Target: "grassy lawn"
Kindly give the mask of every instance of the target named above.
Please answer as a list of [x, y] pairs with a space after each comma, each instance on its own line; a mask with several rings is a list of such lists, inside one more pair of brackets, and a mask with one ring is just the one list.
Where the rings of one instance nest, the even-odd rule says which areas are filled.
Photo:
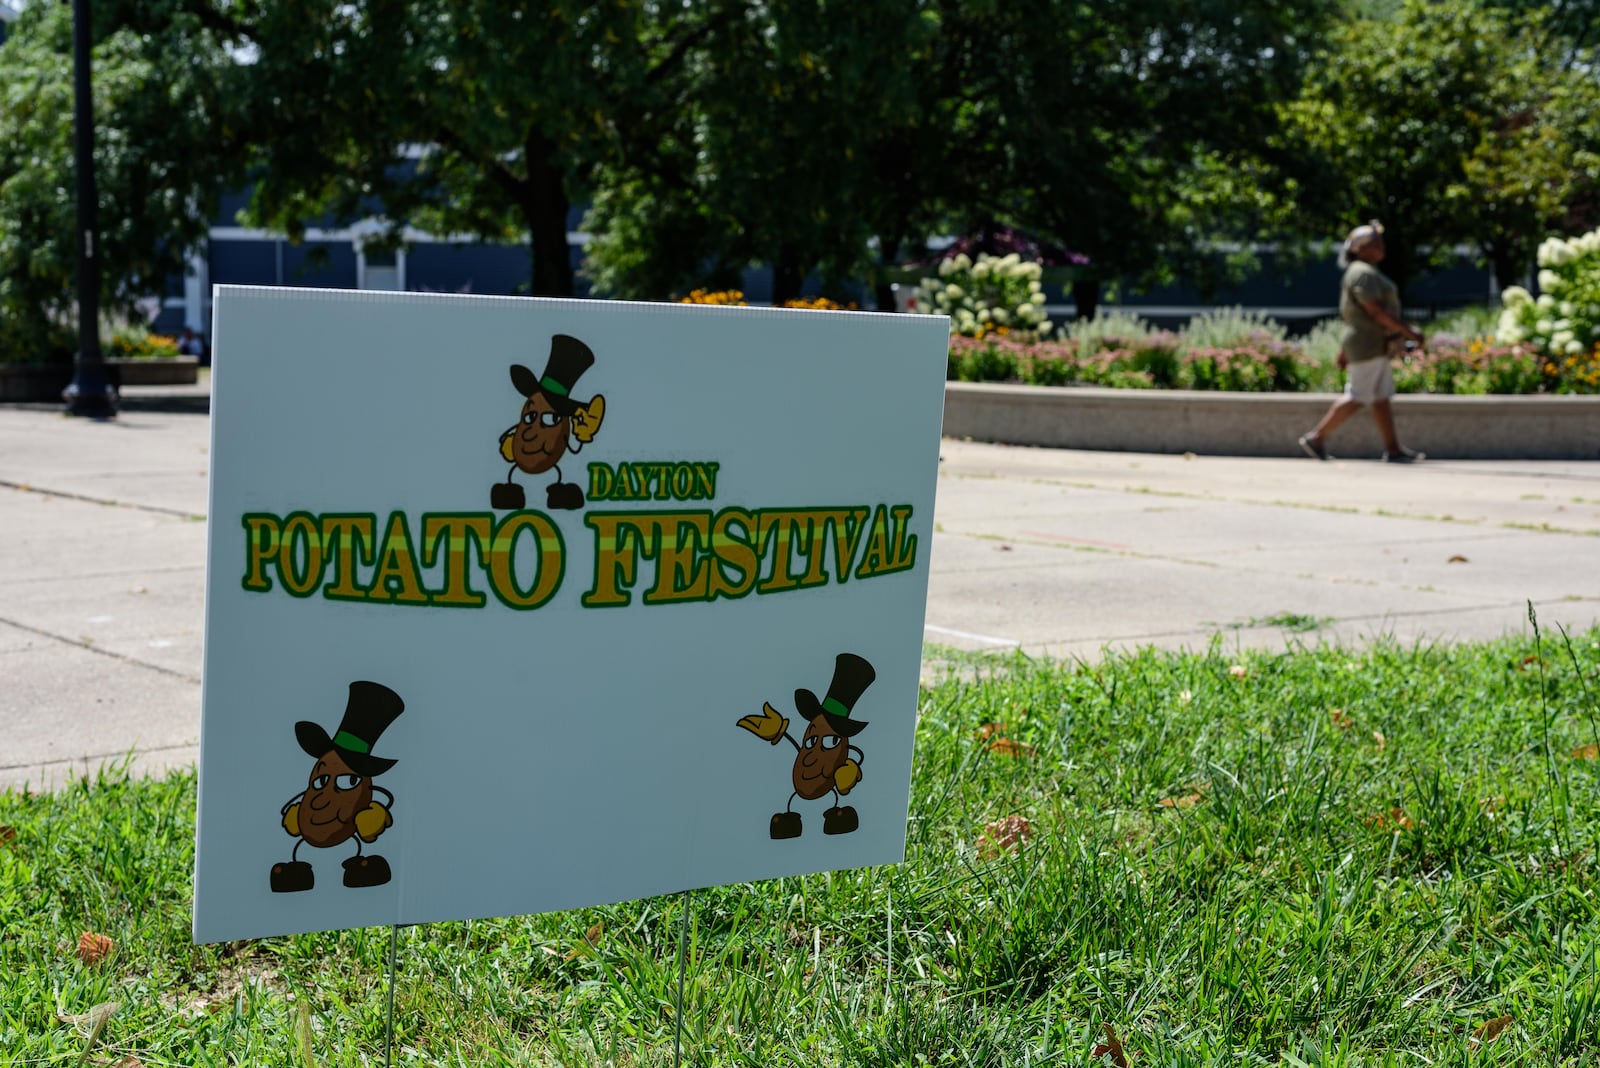
[[[946, 655], [949, 677], [923, 692], [907, 860], [900, 866], [698, 891], [693, 898], [683, 1030], [684, 1062], [696, 1065], [1025, 1065], [1114, 1063], [1117, 1052], [1094, 1053], [1111, 1024], [1133, 1065], [1555, 1065], [1600, 1063], [1600, 905], [1595, 896], [1599, 803], [1600, 632], [1465, 646], [1288, 649], [1276, 654], [1139, 652], [1091, 665]], [[111, 774], [48, 796], [0, 796], [0, 1064], [382, 1064], [387, 928], [200, 947], [189, 944], [194, 777], [134, 782]], [[407, 929], [399, 932], [396, 1064], [672, 1064], [681, 897], [558, 914]], [[81, 933], [107, 935], [115, 948], [96, 964], [77, 958]]]

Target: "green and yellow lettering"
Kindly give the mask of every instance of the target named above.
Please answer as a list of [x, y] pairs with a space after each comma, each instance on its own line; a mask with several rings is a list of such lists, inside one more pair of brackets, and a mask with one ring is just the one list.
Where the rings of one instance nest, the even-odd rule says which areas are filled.
[[[631, 597], [628, 590], [636, 581], [640, 544], [636, 517], [628, 513], [604, 513], [588, 512], [584, 522], [595, 530], [595, 574], [592, 588], [582, 596], [582, 604], [586, 607], [620, 607], [630, 603]], [[619, 464], [619, 490], [624, 481]]]
[[438, 560], [443, 560], [444, 587], [432, 594], [431, 603], [445, 606], [480, 607], [486, 603], [486, 597], [471, 586], [467, 565], [471, 542], [476, 541], [480, 558], [484, 556], [492, 540], [493, 515], [488, 513], [459, 515], [424, 515], [423, 520], [423, 567], [433, 567]]
[[[283, 526], [278, 555], [279, 578], [287, 592], [298, 597], [308, 596], [321, 583], [324, 561], [323, 548], [319, 529], [314, 516], [305, 512], [294, 512], [286, 519]], [[303, 564], [302, 568], [295, 567], [297, 560]]]
[[[564, 548], [559, 531], [543, 512], [521, 511], [507, 514], [494, 529], [487, 554], [491, 583], [496, 596], [511, 608], [534, 609], [549, 601], [560, 585], [564, 564]], [[517, 538], [526, 529], [534, 539], [536, 572], [533, 584], [525, 591], [516, 583], [515, 560]]]
[[[731, 507], [718, 512], [713, 523], [710, 540], [714, 561], [709, 570], [707, 597], [738, 598], [749, 594], [758, 576], [761, 561], [754, 543], [757, 528], [755, 515], [743, 509]], [[738, 578], [730, 580], [727, 569], [731, 569]]]
[[588, 498], [592, 501], [600, 501], [608, 499], [617, 483], [616, 474], [608, 464], [601, 462], [597, 462], [588, 464], [589, 482]]
[[878, 505], [874, 512], [867, 546], [860, 564], [855, 573], [855, 578], [864, 579], [889, 570], [890, 552], [887, 513], [884, 506]]
[[351, 514], [347, 515], [324, 515], [319, 518], [324, 549], [332, 555], [333, 574], [323, 590], [324, 597], [332, 599], [363, 600], [367, 595], [367, 587], [357, 584], [357, 566], [368, 567], [374, 562], [376, 517], [371, 514]]
[[278, 554], [281, 538], [281, 523], [277, 516], [266, 513], [248, 513], [241, 518], [247, 533], [247, 568], [242, 583], [244, 589], [253, 592], [266, 592], [271, 590], [272, 582], [266, 575], [266, 567]]
[[656, 583], [644, 594], [644, 604], [656, 604], [703, 600], [708, 599], [709, 574], [712, 568], [706, 554], [709, 547], [711, 516], [709, 512], [694, 513], [659, 513], [652, 517], [652, 529], [649, 538], [656, 560]]
[[392, 600], [404, 604], [427, 604], [428, 596], [421, 584], [412, 540], [404, 513], [397, 511], [392, 513], [377, 556], [377, 565], [366, 593], [369, 600], [381, 602]]

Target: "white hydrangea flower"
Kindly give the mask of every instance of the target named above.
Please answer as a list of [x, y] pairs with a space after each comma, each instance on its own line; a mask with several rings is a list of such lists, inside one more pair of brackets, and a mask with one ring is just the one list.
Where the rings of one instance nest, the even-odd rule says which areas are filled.
[[944, 296], [952, 301], [957, 300], [964, 295], [964, 290], [958, 285], [954, 283], [949, 283], [944, 290]]
[[1558, 349], [1565, 349], [1569, 345], [1577, 343], [1573, 334], [1570, 330], [1559, 330], [1551, 335], [1550, 342], [1551, 346]]
[[994, 322], [1003, 325], [1009, 321], [1009, 313], [1002, 307], [997, 307], [992, 310], [992, 317]]
[[956, 263], [956, 270], [966, 271], [971, 269], [973, 265], [971, 258], [964, 253], [959, 253], [951, 262]]
[[1053, 328], [1053, 323], [1047, 320], [1040, 323], [1037, 328], [1038, 332], [1041, 336], [1049, 334]]
[[1019, 319], [1026, 321], [1031, 320], [1036, 313], [1036, 310], [1032, 304], [1025, 302], [1018, 307], [1017, 312]]
[[1536, 301], [1537, 307], [1542, 311], [1549, 311], [1555, 307], [1555, 300], [1550, 294], [1542, 294]]
[[1558, 305], [1558, 309], [1563, 316], [1570, 317], [1576, 314], [1576, 307], [1574, 303], [1570, 301], [1561, 301]]
[[1546, 291], [1554, 291], [1559, 289], [1562, 279], [1555, 271], [1546, 268], [1539, 271], [1537, 277], [1540, 288]]
[[1502, 301], [1505, 308], [1512, 309], [1527, 304], [1531, 304], [1533, 299], [1529, 291], [1522, 286], [1509, 286], [1502, 292]]

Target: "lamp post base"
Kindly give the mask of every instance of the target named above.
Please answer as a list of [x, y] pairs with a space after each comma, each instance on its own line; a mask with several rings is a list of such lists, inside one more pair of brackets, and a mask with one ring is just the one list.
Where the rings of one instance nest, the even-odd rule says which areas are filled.
[[104, 365], [91, 365], [79, 360], [73, 380], [62, 393], [67, 415], [99, 419], [109, 419], [116, 417], [118, 393], [107, 375]]

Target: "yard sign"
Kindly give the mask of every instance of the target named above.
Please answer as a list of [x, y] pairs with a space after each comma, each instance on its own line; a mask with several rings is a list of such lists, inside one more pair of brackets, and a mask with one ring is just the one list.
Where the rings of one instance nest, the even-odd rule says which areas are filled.
[[200, 941], [559, 910], [706, 886], [902, 860], [943, 397], [947, 321], [941, 317], [219, 286], [216, 292], [212, 466], [194, 935]]

